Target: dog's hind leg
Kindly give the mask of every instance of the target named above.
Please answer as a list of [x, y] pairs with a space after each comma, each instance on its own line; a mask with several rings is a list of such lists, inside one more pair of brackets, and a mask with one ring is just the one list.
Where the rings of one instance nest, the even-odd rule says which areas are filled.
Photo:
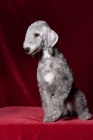
[[77, 90], [75, 95], [74, 106], [75, 111], [79, 119], [83, 120], [87, 120], [91, 119], [91, 114], [90, 114], [88, 109], [87, 106], [86, 100], [84, 94], [79, 90]]

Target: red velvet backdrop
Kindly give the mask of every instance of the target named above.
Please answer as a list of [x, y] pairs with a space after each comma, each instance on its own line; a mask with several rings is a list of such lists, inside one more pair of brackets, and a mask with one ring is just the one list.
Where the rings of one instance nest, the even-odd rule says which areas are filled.
[[51, 27], [54, 30], [58, 33], [59, 37], [58, 45], [60, 50], [66, 58], [76, 77], [77, 85], [85, 94], [89, 105], [91, 109], [93, 105], [93, 0], [0, 0], [0, 107], [9, 106], [41, 106], [40, 96], [39, 91], [37, 86], [36, 73], [37, 66], [39, 58], [35, 59], [28, 55], [26, 55], [23, 49], [23, 43], [26, 31], [29, 25], [33, 22], [37, 20], [45, 20]]

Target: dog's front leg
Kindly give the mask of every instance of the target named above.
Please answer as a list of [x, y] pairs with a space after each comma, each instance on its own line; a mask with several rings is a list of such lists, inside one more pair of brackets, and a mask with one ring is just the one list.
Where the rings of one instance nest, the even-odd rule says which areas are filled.
[[65, 100], [62, 96], [58, 97], [54, 96], [55, 97], [52, 97], [50, 104], [50, 112], [51, 116], [50, 114], [51, 121], [55, 121], [59, 119], [60, 118], [63, 113], [64, 115], [64, 112], [66, 112], [64, 104], [64, 100]]
[[44, 112], [44, 120], [42, 121], [46, 122], [50, 122], [51, 120], [50, 110], [51, 104], [51, 95], [49, 94], [50, 93], [45, 90], [40, 88], [40, 92], [42, 101], [42, 105]]

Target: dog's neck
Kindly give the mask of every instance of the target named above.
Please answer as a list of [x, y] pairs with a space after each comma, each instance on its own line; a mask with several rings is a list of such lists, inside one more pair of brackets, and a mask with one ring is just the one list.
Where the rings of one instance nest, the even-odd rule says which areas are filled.
[[53, 56], [46, 50], [43, 50], [43, 58], [49, 58]]
[[52, 47], [47, 47], [42, 50], [41, 53], [41, 59], [47, 59], [53, 57], [59, 57], [59, 54], [61, 54], [58, 49], [56, 44], [55, 46], [51, 48]]

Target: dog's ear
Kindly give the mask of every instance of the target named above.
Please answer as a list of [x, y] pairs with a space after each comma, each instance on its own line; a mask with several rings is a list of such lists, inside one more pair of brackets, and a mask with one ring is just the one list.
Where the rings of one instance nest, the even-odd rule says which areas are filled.
[[57, 42], [58, 41], [58, 37], [57, 33], [50, 29], [47, 31], [47, 35], [48, 45], [49, 46], [53, 47]]
[[45, 46], [49, 47], [53, 47], [57, 42], [58, 41], [58, 37], [57, 33], [52, 30], [48, 27], [43, 27], [43, 31], [44, 35], [43, 33], [43, 39]]

